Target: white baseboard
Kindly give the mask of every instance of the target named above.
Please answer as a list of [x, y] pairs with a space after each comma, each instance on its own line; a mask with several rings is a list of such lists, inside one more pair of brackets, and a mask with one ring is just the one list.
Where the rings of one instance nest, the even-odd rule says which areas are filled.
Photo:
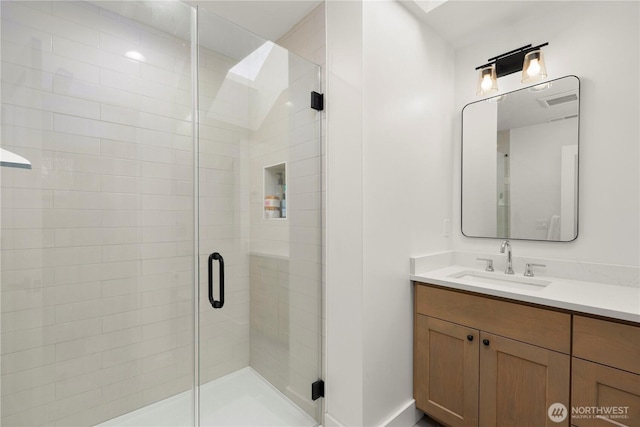
[[416, 400], [412, 399], [405, 404], [395, 413], [389, 417], [386, 421], [381, 424], [381, 427], [412, 427], [424, 416], [423, 412], [417, 409], [415, 405], [415, 401]]
[[[411, 401], [406, 402], [403, 406], [380, 425], [380, 427], [413, 427], [424, 415], [424, 413], [416, 408], [414, 399], [409, 400]], [[328, 413], [325, 413], [324, 422], [324, 427], [347, 427]]]

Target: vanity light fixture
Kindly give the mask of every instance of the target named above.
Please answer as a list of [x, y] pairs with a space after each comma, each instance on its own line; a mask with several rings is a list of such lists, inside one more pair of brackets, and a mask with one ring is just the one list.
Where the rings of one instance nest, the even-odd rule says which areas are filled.
[[477, 67], [476, 70], [480, 70], [477, 89], [477, 95], [484, 95], [498, 91], [497, 78], [512, 74], [518, 72], [522, 72], [521, 83], [530, 83], [542, 80], [547, 77], [546, 66], [544, 60], [544, 56], [541, 48], [548, 45], [547, 42], [537, 46], [527, 45], [488, 59], [488, 63]]

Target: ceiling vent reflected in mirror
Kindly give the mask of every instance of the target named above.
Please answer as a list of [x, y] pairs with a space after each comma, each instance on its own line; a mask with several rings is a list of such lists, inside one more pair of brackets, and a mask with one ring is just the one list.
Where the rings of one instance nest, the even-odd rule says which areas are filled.
[[538, 100], [544, 108], [548, 108], [564, 104], [570, 102], [574, 102], [578, 100], [577, 92], [564, 92], [566, 93], [557, 94], [552, 96], [540, 98]]

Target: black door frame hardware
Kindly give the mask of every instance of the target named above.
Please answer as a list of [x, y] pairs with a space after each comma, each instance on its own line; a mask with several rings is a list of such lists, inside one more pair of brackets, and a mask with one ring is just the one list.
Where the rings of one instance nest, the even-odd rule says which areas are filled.
[[312, 400], [314, 401], [320, 398], [320, 397], [324, 397], [324, 381], [320, 379], [319, 378], [316, 382], [312, 383]]
[[[224, 261], [222, 256], [219, 253], [215, 252], [210, 254], [208, 260], [208, 292], [209, 300], [211, 304], [214, 309], [219, 309], [223, 307], [224, 303]], [[213, 296], [213, 280], [212, 265], [214, 260], [219, 261], [219, 288], [220, 300], [216, 301]]]
[[312, 91], [311, 94], [311, 108], [315, 110], [320, 111], [324, 110], [324, 95], [314, 91]]

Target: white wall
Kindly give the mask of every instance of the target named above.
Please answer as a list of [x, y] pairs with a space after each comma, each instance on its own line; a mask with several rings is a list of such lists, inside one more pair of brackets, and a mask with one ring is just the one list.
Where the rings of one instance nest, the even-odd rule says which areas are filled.
[[325, 93], [327, 108], [327, 131], [326, 260], [326, 310], [327, 358], [325, 423], [330, 426], [337, 423], [347, 426], [363, 425], [363, 284], [363, 150], [362, 77], [363, 70], [362, 37], [362, 4], [358, 2], [326, 1], [327, 69], [327, 88]]
[[[639, 131], [638, 124], [640, 96], [639, 91], [639, 2], [583, 2], [560, 3], [555, 12], [538, 16], [528, 16], [520, 20], [506, 23], [482, 34], [482, 40], [458, 50], [456, 54], [455, 134], [452, 142], [456, 148], [453, 171], [454, 181], [453, 210], [457, 224], [460, 200], [459, 187], [460, 164], [459, 159], [460, 112], [464, 105], [477, 100], [474, 90], [477, 77], [474, 68], [490, 57], [528, 43], [550, 42], [544, 49], [550, 79], [572, 74], [578, 76], [581, 82], [579, 223], [579, 235], [576, 241], [568, 243], [518, 241], [514, 243], [514, 256], [524, 255], [636, 266], [640, 264], [639, 213], [640, 180], [639, 173]], [[453, 249], [498, 253], [498, 242], [486, 239], [470, 239], [463, 237], [458, 229], [454, 229]], [[501, 92], [522, 88], [518, 74], [499, 79]], [[625, 66], [614, 67], [622, 59]]]
[[384, 424], [394, 413], [412, 403], [412, 289], [408, 280], [410, 255], [448, 249], [449, 241], [443, 235], [443, 220], [451, 217], [451, 137], [453, 82], [453, 52], [439, 37], [418, 21], [397, 1], [327, 2], [328, 101], [327, 280], [328, 341], [327, 426], [336, 421], [349, 426]]
[[379, 425], [412, 398], [413, 365], [412, 290], [407, 281], [409, 269], [408, 258], [413, 254], [448, 249], [449, 239], [444, 237], [443, 221], [451, 217], [450, 195], [452, 190], [450, 176], [453, 79], [453, 50], [397, 1], [364, 2], [363, 123], [364, 135], [364, 210], [363, 214], [364, 244], [364, 388], [365, 392], [364, 425]]

